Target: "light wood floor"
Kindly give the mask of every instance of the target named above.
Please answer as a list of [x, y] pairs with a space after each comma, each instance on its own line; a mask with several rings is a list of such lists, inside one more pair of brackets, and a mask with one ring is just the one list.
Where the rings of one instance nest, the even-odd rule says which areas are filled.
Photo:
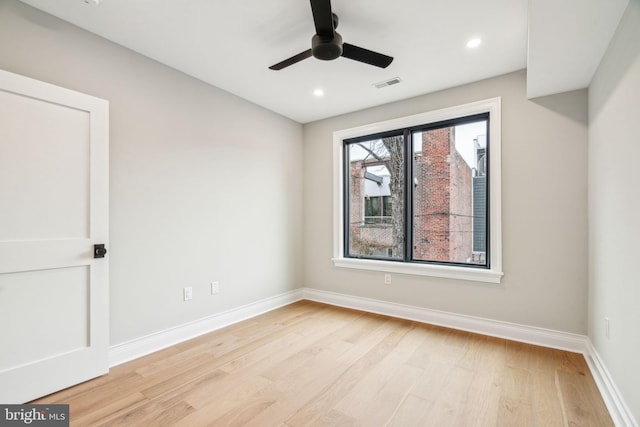
[[609, 426], [613, 424], [582, 355], [540, 347], [310, 302], [302, 301], [111, 369], [110, 374], [38, 400], [34, 403], [70, 403], [71, 425], [177, 426], [401, 426]]

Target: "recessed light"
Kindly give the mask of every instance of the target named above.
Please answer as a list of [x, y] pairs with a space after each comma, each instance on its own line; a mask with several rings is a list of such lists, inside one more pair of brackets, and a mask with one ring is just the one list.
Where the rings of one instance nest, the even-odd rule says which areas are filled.
[[482, 42], [480, 38], [473, 38], [469, 40], [466, 45], [467, 48], [475, 48], [479, 46]]
[[319, 97], [325, 96], [324, 95], [324, 90], [320, 88], [316, 88], [313, 92], [314, 96]]

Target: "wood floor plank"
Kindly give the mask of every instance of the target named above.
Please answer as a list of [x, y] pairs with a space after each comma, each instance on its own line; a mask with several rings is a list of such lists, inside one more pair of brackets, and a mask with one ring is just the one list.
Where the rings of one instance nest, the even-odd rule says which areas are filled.
[[[364, 421], [365, 425], [383, 420], [390, 419], [396, 409], [412, 386], [414, 381], [421, 376], [424, 370], [405, 363], [420, 346], [424, 340], [424, 332], [411, 324], [411, 329], [407, 332], [392, 350], [365, 374], [361, 376], [358, 382], [350, 391], [334, 408], [350, 417]], [[371, 405], [371, 402], [376, 402], [376, 405]]]
[[[588, 368], [583, 358], [575, 354], [569, 353], [563, 356], [563, 363], [561, 368], [557, 369], [557, 384], [566, 414], [568, 425], [592, 426], [603, 425], [609, 418], [602, 398], [597, 392], [593, 382], [588, 375]], [[591, 411], [585, 411], [585, 408], [591, 408]]]
[[363, 426], [363, 424], [357, 420], [346, 415], [338, 411], [334, 410], [330, 410], [329, 412], [316, 419], [310, 427], [350, 427]]
[[[323, 388], [342, 374], [343, 367], [336, 360], [324, 353], [310, 354], [308, 360], [296, 370], [275, 381], [269, 386], [254, 395], [220, 418], [214, 421], [213, 425], [227, 425], [240, 418], [237, 414], [242, 414], [242, 425], [251, 426], [273, 425], [285, 419], [292, 409], [300, 407], [313, 397], [317, 390]], [[246, 417], [244, 408], [247, 402], [253, 407], [258, 405], [262, 402], [270, 402], [260, 413], [254, 414], [253, 418]]]
[[149, 404], [149, 400], [141, 393], [137, 392], [133, 392], [118, 396], [114, 396], [100, 404], [86, 407], [84, 411], [80, 410], [76, 404], [70, 408], [70, 417], [72, 426], [80, 426], [95, 425], [120, 414], [132, 411], [139, 407]]
[[556, 420], [562, 420], [562, 425], [566, 426], [567, 420], [557, 387], [557, 369], [562, 363], [562, 351], [532, 346], [530, 350], [532, 354], [531, 361], [531, 368], [533, 373], [532, 377], [533, 399], [532, 403], [534, 412], [537, 420], [536, 424], [544, 426], [553, 426]]
[[40, 399], [33, 403], [69, 403], [71, 426], [283, 426], [403, 426], [613, 426], [612, 420], [582, 355], [556, 350], [307, 301], [300, 301], [113, 368], [109, 374]]
[[530, 426], [534, 425], [534, 415], [532, 401], [533, 393], [531, 375], [529, 371], [521, 368], [509, 367], [505, 368], [503, 380], [503, 386], [500, 398], [499, 405], [498, 424], [504, 426]]
[[473, 378], [473, 372], [463, 367], [453, 366], [447, 373], [446, 380], [440, 383], [440, 388], [431, 405], [431, 407], [424, 421], [428, 421], [430, 425], [463, 425], [457, 420], [465, 415], [465, 412], [470, 385]]
[[376, 343], [374, 347], [347, 368], [337, 381], [332, 383], [317, 394], [314, 399], [306, 403], [305, 406], [297, 410], [286, 422], [291, 425], [299, 426], [312, 424], [318, 417], [329, 411], [358, 384], [361, 378], [374, 366], [388, 354], [411, 328], [409, 322], [396, 322], [398, 327], [392, 327], [390, 322], [386, 322], [389, 326], [389, 331], [382, 329], [377, 330], [383, 333], [380, 341]]
[[425, 420], [433, 402], [427, 401], [410, 393], [404, 396], [406, 397], [400, 403], [396, 411], [387, 423], [387, 427], [421, 427], [425, 425]]
[[244, 412], [244, 408], [249, 400], [254, 396], [270, 385], [273, 382], [263, 377], [250, 377], [236, 378], [232, 375], [229, 375], [221, 381], [208, 387], [199, 387], [185, 396], [185, 401], [198, 410], [179, 421], [178, 425], [193, 426], [199, 426], [210, 425], [211, 421], [220, 418], [221, 415], [228, 413], [236, 408], [241, 407], [243, 408], [240, 412]]
[[500, 345], [500, 341], [493, 338], [476, 335], [472, 335], [464, 353], [456, 365], [456, 370], [462, 370], [464, 381], [457, 387], [459, 395], [454, 425], [469, 426], [493, 426], [497, 424], [499, 401], [503, 378], [504, 355], [505, 357], [504, 345]]
[[173, 425], [187, 415], [196, 410], [185, 402], [179, 399], [174, 399], [170, 401], [160, 402], [153, 400], [145, 405], [137, 406], [134, 410], [126, 411], [121, 411], [119, 416], [108, 417], [96, 424], [97, 426], [106, 427], [123, 426], [121, 427], [140, 426], [158, 427]]

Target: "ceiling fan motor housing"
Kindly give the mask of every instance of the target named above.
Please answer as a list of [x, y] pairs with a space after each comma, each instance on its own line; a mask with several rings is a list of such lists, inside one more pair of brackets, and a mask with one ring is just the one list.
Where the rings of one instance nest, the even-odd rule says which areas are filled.
[[312, 38], [312, 53], [315, 58], [322, 60], [333, 60], [341, 56], [343, 52], [343, 41], [341, 35], [334, 31], [334, 38], [324, 38], [316, 34]]

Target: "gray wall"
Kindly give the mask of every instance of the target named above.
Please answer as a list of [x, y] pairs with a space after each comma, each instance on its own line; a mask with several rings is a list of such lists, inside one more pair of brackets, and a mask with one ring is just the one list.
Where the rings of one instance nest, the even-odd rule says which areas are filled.
[[[640, 366], [637, 359], [640, 354], [640, 310], [637, 305], [640, 300], [640, 286], [635, 264], [638, 260], [640, 236], [640, 193], [639, 189], [640, 133], [638, 126], [640, 115], [640, 1], [632, 0], [589, 89], [589, 235], [589, 336], [634, 416], [636, 420], [640, 420]], [[605, 317], [610, 319], [610, 338], [605, 337]]]
[[[0, 68], [110, 100], [110, 211], [111, 345], [116, 344], [293, 289], [301, 284], [302, 158], [302, 126], [298, 124], [29, 7], [15, 0], [1, 0], [0, 5]], [[209, 295], [209, 281], [220, 280], [222, 292], [214, 298]], [[194, 286], [194, 300], [184, 303], [182, 299], [182, 286]]]
[[[495, 78], [383, 106], [304, 125], [304, 242], [304, 284], [309, 287], [330, 291], [569, 332], [583, 334], [587, 332], [587, 94], [584, 90], [527, 101], [525, 91], [525, 72], [518, 72]], [[503, 279], [500, 285], [394, 274], [392, 286], [383, 285], [383, 273], [335, 268], [332, 264], [332, 133], [338, 130], [489, 98], [502, 96], [502, 121]]]

